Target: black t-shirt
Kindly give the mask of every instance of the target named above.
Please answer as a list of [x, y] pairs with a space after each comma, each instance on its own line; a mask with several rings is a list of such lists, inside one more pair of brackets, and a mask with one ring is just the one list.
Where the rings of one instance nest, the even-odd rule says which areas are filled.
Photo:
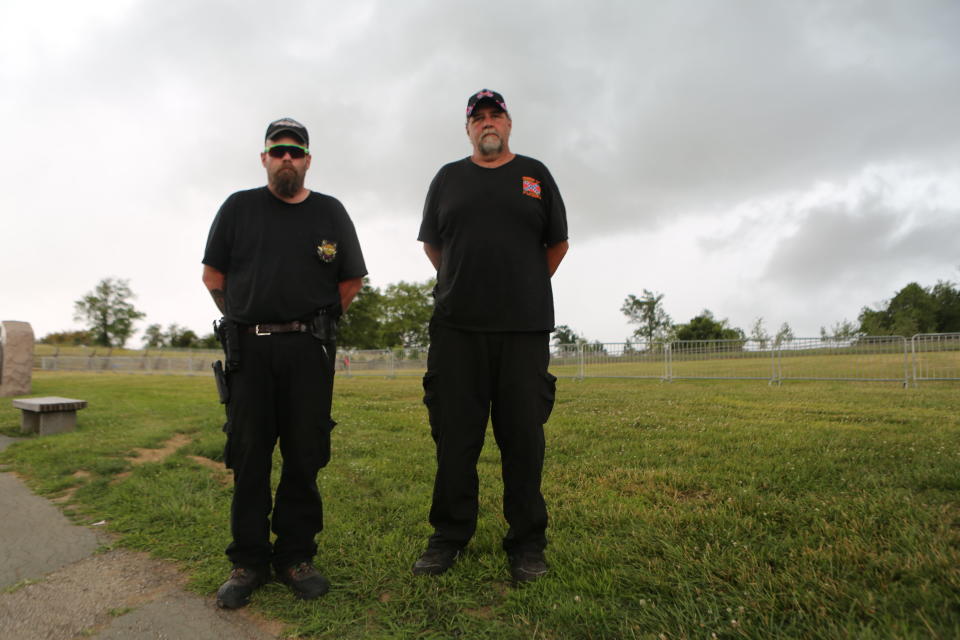
[[467, 158], [443, 166], [430, 184], [418, 239], [443, 250], [436, 290], [434, 320], [447, 326], [474, 331], [551, 331], [554, 327], [553, 298], [546, 258], [546, 247], [568, 239], [564, 204], [552, 176], [542, 162], [518, 154], [513, 160], [497, 168], [483, 168]]
[[289, 204], [274, 196], [266, 186], [232, 194], [221, 207], [212, 224], [202, 262], [226, 274], [226, 314], [229, 319], [246, 324], [282, 322], [309, 318], [320, 309], [339, 306], [339, 281], [365, 276], [367, 272], [354, 226], [342, 204], [333, 197], [313, 192], [301, 203]]

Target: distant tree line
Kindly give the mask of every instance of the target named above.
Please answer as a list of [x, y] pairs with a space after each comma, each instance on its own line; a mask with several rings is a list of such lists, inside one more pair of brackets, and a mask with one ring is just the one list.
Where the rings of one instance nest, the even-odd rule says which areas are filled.
[[954, 283], [939, 281], [935, 286], [923, 287], [914, 282], [905, 286], [890, 299], [879, 305], [877, 309], [864, 307], [859, 316], [859, 331], [861, 335], [893, 335], [910, 336], [922, 333], [937, 333], [960, 332], [960, 290]]
[[[908, 284], [876, 308], [863, 307], [856, 322], [842, 320], [829, 327], [820, 326], [821, 339], [833, 338], [849, 340], [867, 336], [897, 335], [907, 337], [920, 333], [941, 333], [960, 332], [960, 288], [953, 282], [939, 281], [935, 286], [924, 287], [916, 283]], [[625, 348], [630, 351], [638, 344], [649, 344], [656, 342], [723, 340], [745, 343], [748, 339], [753, 341], [762, 349], [770, 345], [777, 346], [796, 337], [788, 322], [783, 322], [773, 336], [766, 331], [763, 317], [756, 318], [749, 333], [738, 327], [731, 326], [727, 319], [718, 319], [708, 308], [685, 323], [675, 324], [663, 306], [664, 294], [643, 289], [641, 297], [629, 293], [619, 309], [636, 328], [625, 340]], [[559, 325], [553, 335], [554, 344], [596, 344], [567, 325]]]
[[369, 278], [364, 277], [362, 288], [341, 320], [338, 337], [338, 345], [360, 349], [413, 348], [425, 348], [429, 341], [428, 325], [433, 311], [433, 291], [435, 280], [431, 279], [421, 283], [400, 281], [389, 285], [383, 290], [370, 285]]
[[[742, 328], [731, 326], [727, 319], [717, 318], [711, 310], [705, 309], [685, 323], [674, 323], [663, 307], [664, 294], [643, 289], [643, 295], [639, 297], [630, 293], [625, 299], [620, 310], [626, 316], [629, 323], [637, 326], [632, 335], [627, 338], [626, 343], [638, 342], [644, 344], [649, 344], [655, 341], [731, 341], [743, 344], [749, 337]], [[775, 336], [771, 337], [765, 329], [763, 317], [755, 319], [749, 338], [759, 342], [762, 349], [770, 340], [778, 344], [793, 337], [793, 332], [788, 323], [783, 323]]]
[[[341, 320], [339, 342], [341, 346], [361, 349], [408, 348], [426, 347], [428, 340], [428, 325], [433, 309], [432, 291], [435, 284], [433, 279], [421, 283], [401, 281], [387, 286], [384, 290], [371, 286], [368, 278], [364, 278], [364, 284], [346, 315]], [[86, 330], [53, 332], [40, 339], [41, 344], [123, 347], [134, 331], [134, 323], [146, 315], [134, 307], [132, 300], [136, 298], [125, 279], [105, 278], [75, 303], [75, 320], [85, 322]], [[218, 348], [219, 344], [213, 332], [199, 337], [193, 330], [172, 323], [164, 328], [159, 324], [149, 324], [143, 332], [142, 343], [145, 348]]]
[[[429, 341], [428, 324], [433, 311], [434, 279], [421, 282], [397, 282], [380, 289], [371, 285], [368, 278], [364, 278], [363, 285], [346, 315], [341, 319], [339, 341], [340, 346], [360, 349], [425, 348]], [[907, 337], [920, 333], [960, 332], [960, 288], [952, 282], [941, 281], [926, 288], [913, 281], [875, 308], [863, 307], [856, 322], [844, 320], [820, 329], [821, 338], [855, 339], [864, 336], [900, 335]], [[641, 297], [629, 293], [619, 309], [636, 329], [625, 339], [628, 347], [660, 341], [691, 341], [724, 340], [743, 343], [750, 339], [764, 349], [768, 344], [777, 345], [794, 338], [793, 330], [785, 321], [773, 336], [766, 331], [762, 317], [757, 317], [748, 333], [705, 309], [685, 323], [674, 323], [663, 306], [664, 294], [643, 289]], [[86, 330], [54, 332], [42, 337], [39, 342], [50, 344], [123, 347], [134, 331], [134, 323], [146, 316], [131, 303], [135, 297], [126, 280], [106, 278], [74, 303], [74, 319], [87, 324]], [[150, 348], [217, 348], [219, 344], [212, 332], [200, 337], [191, 330], [173, 323], [164, 329], [160, 324], [150, 324], [144, 331], [143, 346]], [[553, 335], [554, 344], [589, 344], [598, 349], [604, 348], [598, 341], [590, 341], [567, 325], [558, 325]]]
[[143, 346], [147, 348], [179, 348], [183, 349], [196, 348], [214, 349], [220, 346], [216, 336], [212, 331], [201, 337], [191, 330], [176, 324], [170, 324], [165, 331], [160, 324], [151, 324], [145, 330], [142, 339]]

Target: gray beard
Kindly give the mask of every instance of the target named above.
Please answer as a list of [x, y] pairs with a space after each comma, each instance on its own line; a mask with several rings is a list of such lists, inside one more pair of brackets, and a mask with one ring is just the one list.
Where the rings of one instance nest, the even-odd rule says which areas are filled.
[[482, 155], [493, 155], [501, 152], [503, 148], [503, 140], [497, 135], [486, 135], [482, 137], [478, 146]]
[[272, 187], [276, 194], [282, 198], [291, 198], [297, 195], [302, 189], [304, 178], [294, 170], [289, 171], [281, 170], [274, 177]]

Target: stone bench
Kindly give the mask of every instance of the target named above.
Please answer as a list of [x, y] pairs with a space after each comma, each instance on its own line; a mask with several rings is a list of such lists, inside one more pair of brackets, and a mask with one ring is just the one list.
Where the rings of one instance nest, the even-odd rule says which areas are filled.
[[76, 411], [87, 407], [87, 401], [58, 397], [37, 397], [33, 398], [13, 399], [13, 406], [21, 410], [21, 433], [38, 433], [40, 436], [72, 431], [76, 428]]

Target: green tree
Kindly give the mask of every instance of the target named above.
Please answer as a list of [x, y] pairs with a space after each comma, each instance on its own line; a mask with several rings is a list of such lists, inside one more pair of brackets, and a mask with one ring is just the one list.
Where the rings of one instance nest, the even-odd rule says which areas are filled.
[[85, 321], [95, 344], [105, 346], [113, 346], [122, 347], [133, 333], [133, 323], [146, 315], [135, 308], [130, 301], [135, 297], [130, 288], [127, 280], [106, 278], [98, 283], [94, 289], [75, 302], [75, 311], [74, 320]]
[[634, 337], [649, 343], [657, 339], [666, 338], [670, 333], [672, 326], [671, 318], [665, 311], [662, 304], [664, 294], [643, 289], [643, 297], [639, 298], [632, 294], [627, 295], [621, 307], [621, 312], [628, 317], [628, 323], [638, 325], [633, 334]]
[[936, 332], [960, 332], [960, 290], [951, 282], [939, 281], [931, 290], [936, 306]]
[[[893, 298], [878, 309], [863, 308], [858, 318], [861, 332], [866, 335], [896, 335], [908, 337], [918, 333], [933, 333], [939, 331], [939, 300], [932, 292], [912, 281], [895, 294]], [[941, 300], [950, 308], [950, 291], [945, 287], [940, 287]]]
[[555, 345], [564, 345], [569, 344], [574, 345], [587, 343], [586, 339], [578, 334], [567, 325], [557, 325], [553, 333], [553, 341]]
[[859, 326], [855, 323], [845, 319], [836, 323], [828, 329], [822, 325], [820, 329], [821, 340], [832, 339], [830, 338], [844, 340], [854, 339], [862, 335]]
[[774, 338], [775, 345], [778, 346], [795, 339], [794, 332], [788, 323], [784, 321]]
[[687, 323], [676, 326], [675, 338], [680, 341], [701, 340], [745, 340], [746, 336], [742, 329], [730, 327], [727, 319], [717, 320], [711, 311], [705, 309], [702, 313], [692, 319]]
[[433, 298], [432, 293], [436, 280], [431, 279], [421, 283], [408, 283], [403, 281], [388, 285], [383, 295], [381, 328], [385, 347], [394, 347], [401, 346], [406, 348], [423, 347], [429, 343], [429, 323], [433, 310]]
[[759, 349], [765, 349], [770, 339], [770, 336], [767, 332], [764, 326], [762, 317], [757, 317], [751, 330], [750, 337], [753, 340], [757, 342]]
[[64, 331], [50, 333], [40, 339], [38, 342], [45, 344], [56, 345], [71, 345], [75, 346], [88, 345], [92, 342], [90, 334], [86, 331]]
[[338, 341], [340, 345], [357, 349], [377, 349], [385, 347], [382, 337], [383, 296], [379, 289], [371, 286], [368, 277], [364, 277], [362, 288], [354, 299], [347, 312], [341, 319], [339, 324]]
[[144, 347], [149, 348], [161, 348], [167, 346], [166, 341], [166, 336], [163, 331], [162, 326], [158, 323], [151, 324], [144, 330], [144, 334], [142, 340]]
[[927, 333], [936, 332], [936, 301], [928, 290], [916, 283], [910, 283], [898, 292], [890, 302], [887, 311], [890, 318], [890, 326], [892, 334], [897, 335], [909, 336], [919, 333]]
[[584, 347], [589, 347], [589, 349], [583, 349], [588, 352], [592, 355], [609, 355], [604, 344], [597, 340], [596, 340], [591, 343], [584, 343]]
[[167, 337], [167, 343], [170, 347], [179, 348], [192, 348], [197, 346], [198, 337], [194, 331], [180, 326], [176, 324], [170, 324], [166, 333]]
[[196, 347], [204, 349], [216, 349], [221, 346], [215, 333], [211, 332], [197, 339]]

